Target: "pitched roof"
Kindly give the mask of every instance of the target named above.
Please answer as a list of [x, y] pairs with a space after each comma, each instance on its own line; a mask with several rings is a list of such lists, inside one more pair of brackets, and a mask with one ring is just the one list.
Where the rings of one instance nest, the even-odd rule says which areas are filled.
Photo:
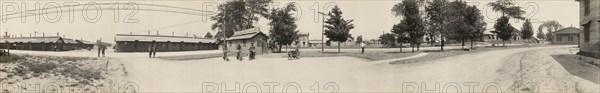
[[569, 27], [567, 28], [561, 29], [557, 31], [556, 31], [552, 33], [559, 34], [568, 34], [569, 33], [574, 34], [578, 34], [581, 30], [577, 28], [573, 27]]
[[492, 32], [496, 30], [487, 30], [482, 33], [485, 35], [493, 35], [496, 34]]
[[204, 43], [214, 43], [215, 41], [214, 39], [204, 38], [182, 37], [184, 36], [170, 36], [152, 35], [139, 35], [121, 34], [117, 34], [115, 37], [115, 41], [136, 41], [136, 40], [140, 42], [150, 42], [154, 41], [159, 42], [168, 42], [166, 41], [174, 42], [178, 42], [195, 43], [201, 42]]
[[80, 43], [76, 41], [77, 40], [67, 38], [63, 38], [64, 43], [68, 43], [73, 44]]
[[84, 44], [96, 44], [90, 41], [80, 40], [74, 40], [77, 42]]
[[39, 43], [43, 42], [47, 43], [54, 42], [58, 41], [61, 37], [57, 36], [51, 36], [49, 37], [26, 37], [10, 38], [0, 38], [0, 42], [4, 43], [5, 42], [13, 43], [18, 42], [29, 43], [27, 42], [35, 43]]
[[226, 40], [232, 40], [247, 39], [251, 38], [257, 35], [264, 35], [266, 38], [266, 34], [263, 33], [259, 27], [255, 28], [252, 28], [248, 29], [235, 32], [234, 33], [231, 37]]

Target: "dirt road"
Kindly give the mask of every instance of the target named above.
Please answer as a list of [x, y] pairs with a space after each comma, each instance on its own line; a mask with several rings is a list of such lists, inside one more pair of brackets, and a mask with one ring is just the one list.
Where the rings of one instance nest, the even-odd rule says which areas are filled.
[[258, 92], [284, 91], [293, 92], [297, 91], [308, 92], [318, 91], [323, 92], [396, 92], [421, 91], [425, 92], [432, 91], [456, 91], [465, 92], [500, 91], [504, 92], [521, 91], [554, 92], [599, 92], [600, 85], [588, 81], [570, 74], [549, 56], [546, 51], [561, 49], [573, 46], [553, 46], [549, 47], [522, 48], [498, 50], [467, 54], [431, 61], [411, 64], [391, 65], [385, 63], [374, 65], [356, 58], [348, 57], [331, 57], [305, 58], [290, 61], [284, 58], [261, 58], [251, 61], [233, 61], [225, 62], [218, 58], [182, 61], [170, 61], [158, 59], [136, 58], [120, 59], [126, 64], [129, 75], [129, 80], [138, 84], [141, 92], [193, 92], [212, 91], [237, 92], [241, 91]]

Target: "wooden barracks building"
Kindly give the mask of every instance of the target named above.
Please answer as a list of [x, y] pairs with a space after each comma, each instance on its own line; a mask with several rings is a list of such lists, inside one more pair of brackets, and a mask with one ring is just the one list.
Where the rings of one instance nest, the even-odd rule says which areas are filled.
[[94, 44], [88, 41], [65, 38], [58, 36], [51, 36], [47, 37], [10, 37], [0, 38], [0, 49], [7, 49], [24, 50], [28, 50], [47, 51], [65, 51], [83, 49], [89, 49], [93, 48]]
[[214, 50], [218, 49], [218, 45], [215, 43], [215, 39], [207, 38], [199, 38], [180, 36], [174, 36], [152, 35], [143, 35], [123, 34], [116, 34], [115, 39], [116, 44], [115, 45], [115, 52], [148, 52], [149, 48], [153, 43], [157, 46], [156, 50], [160, 52], [177, 51], [184, 51], [205, 50]]
[[234, 32], [232, 36], [227, 39], [227, 50], [231, 52], [235, 52], [238, 45], [242, 47], [241, 50], [244, 54], [246, 54], [250, 51], [248, 49], [253, 45], [255, 46], [255, 50], [257, 54], [261, 54], [266, 53], [268, 52], [267, 45], [268, 36], [261, 31], [269, 31], [267, 30], [262, 29], [259, 27], [255, 27], [257, 28], [252, 28], [244, 30]]

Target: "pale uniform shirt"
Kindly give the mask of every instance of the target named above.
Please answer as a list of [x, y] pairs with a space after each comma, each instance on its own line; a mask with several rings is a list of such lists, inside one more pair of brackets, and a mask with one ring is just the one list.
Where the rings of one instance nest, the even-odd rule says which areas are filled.
[[363, 42], [359, 45], [363, 48], [365, 47], [365, 43]]

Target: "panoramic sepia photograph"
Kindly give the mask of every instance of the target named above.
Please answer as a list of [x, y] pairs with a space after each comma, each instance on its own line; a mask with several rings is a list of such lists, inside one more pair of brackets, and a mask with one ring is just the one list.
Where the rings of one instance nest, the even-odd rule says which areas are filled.
[[600, 0], [126, 0], [0, 0], [0, 93], [600, 93]]

